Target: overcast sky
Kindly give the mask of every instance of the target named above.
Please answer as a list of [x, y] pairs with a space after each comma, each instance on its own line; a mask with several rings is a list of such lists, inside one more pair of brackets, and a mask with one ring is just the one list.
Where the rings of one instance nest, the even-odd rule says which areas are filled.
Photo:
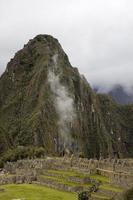
[[132, 84], [133, 86], [133, 0], [0, 0], [0, 73], [2, 73], [5, 69], [7, 62], [14, 56], [15, 52], [22, 48], [24, 44], [28, 42], [29, 39], [34, 37], [38, 34], [50, 34], [57, 38], [68, 55], [72, 65], [79, 68], [80, 73], [84, 74], [88, 80], [92, 85], [96, 84], [101, 86], [102, 89], [107, 89], [111, 87], [115, 84], [122, 84], [129, 89]]

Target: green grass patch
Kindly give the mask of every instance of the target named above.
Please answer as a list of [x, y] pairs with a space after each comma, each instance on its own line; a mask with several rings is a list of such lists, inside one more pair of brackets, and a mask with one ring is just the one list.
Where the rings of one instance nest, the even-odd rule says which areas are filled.
[[77, 200], [77, 195], [72, 193], [64, 192], [53, 189], [47, 188], [47, 187], [30, 184], [23, 184], [15, 185], [17, 184], [13, 184], [11, 185], [6, 185], [1, 187], [5, 189], [5, 192], [1, 192], [0, 195], [0, 200], [11, 200], [16, 199], [33, 200], [70, 200]]
[[99, 175], [95, 174], [97, 175], [90, 175], [90, 178], [98, 180], [104, 183], [109, 183], [110, 182], [108, 177], [102, 176], [103, 175]]
[[94, 175], [90, 175], [86, 173], [81, 173], [74, 171], [70, 171], [56, 170], [49, 170], [46, 172], [50, 173], [62, 175], [65, 177], [66, 175], [66, 177], [69, 176], [73, 176], [81, 178], [87, 177], [90, 178], [101, 181], [101, 182], [105, 183], [109, 183], [109, 178], [108, 177], [96, 174]]
[[107, 196], [103, 195], [96, 194], [92, 194], [92, 198], [93, 197], [104, 200], [111, 200], [111, 198]]
[[48, 170], [47, 172], [61, 175], [65, 176], [69, 176], [82, 177], [80, 178], [87, 176], [85, 174], [76, 172], [74, 171], [70, 171], [56, 170]]
[[102, 186], [101, 184], [99, 188], [106, 190], [110, 190], [114, 192], [123, 192], [123, 189], [117, 186], [113, 186], [109, 184], [103, 184]]
[[46, 179], [52, 180], [57, 182], [60, 183], [71, 186], [79, 186], [79, 184], [68, 181], [62, 178], [58, 178], [49, 176], [42, 175], [39, 177]]
[[75, 187], [76, 186], [90, 187], [93, 185], [89, 183], [83, 184], [78, 183], [70, 181], [65, 178], [59, 177], [55, 177], [43, 175], [40, 175], [41, 178], [52, 180], [57, 182], [60, 183], [71, 186]]

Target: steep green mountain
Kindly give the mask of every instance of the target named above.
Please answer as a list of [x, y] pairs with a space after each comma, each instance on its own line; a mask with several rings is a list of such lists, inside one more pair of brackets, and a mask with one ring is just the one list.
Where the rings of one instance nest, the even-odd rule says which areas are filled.
[[65, 152], [78, 153], [84, 156], [91, 158], [103, 156], [104, 157], [112, 157], [116, 156], [123, 157], [132, 157], [132, 144], [133, 139], [132, 132], [132, 116], [133, 106], [122, 106], [118, 105], [106, 95], [97, 95], [92, 89], [84, 77], [80, 75], [77, 68], [73, 68], [70, 63], [67, 56], [64, 52], [61, 46], [57, 40], [51, 36], [47, 35], [38, 35], [27, 43], [23, 49], [16, 53], [14, 57], [8, 64], [6, 70], [0, 79], [0, 152], [1, 156], [10, 150], [29, 148], [43, 148], [45, 153], [53, 155], [61, 155]]

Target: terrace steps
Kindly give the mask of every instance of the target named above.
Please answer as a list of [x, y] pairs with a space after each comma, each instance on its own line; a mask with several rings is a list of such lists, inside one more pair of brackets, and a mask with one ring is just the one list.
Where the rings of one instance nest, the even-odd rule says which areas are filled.
[[[49, 187], [55, 189], [61, 190], [69, 192], [74, 192], [89, 191], [89, 190], [93, 185], [93, 184], [98, 182], [99, 180], [100, 185], [98, 189], [95, 193], [94, 191], [92, 194], [92, 200], [111, 200], [112, 198], [113, 197], [122, 191], [122, 189], [120, 188], [118, 188], [109, 184], [109, 179], [100, 175], [89, 175], [89, 174], [75, 171], [71, 171], [55, 170], [45, 170], [41, 172], [41, 174], [37, 177], [37, 181], [33, 183]], [[88, 183], [87, 181], [88, 179]]]

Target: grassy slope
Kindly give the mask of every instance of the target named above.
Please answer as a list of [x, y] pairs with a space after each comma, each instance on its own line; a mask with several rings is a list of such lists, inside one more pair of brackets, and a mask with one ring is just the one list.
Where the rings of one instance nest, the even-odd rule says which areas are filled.
[[61, 178], [57, 177], [59, 178], [55, 177], [57, 178], [49, 176], [46, 176], [42, 175], [44, 176], [39, 176], [42, 178], [52, 180], [57, 182], [60, 183], [70, 186], [74, 186], [72, 187], [77, 186], [89, 187], [93, 185], [89, 183], [84, 184], [76, 183], [77, 182], [68, 181], [67, 179]]
[[[100, 175], [96, 174], [94, 175], [90, 175], [86, 174], [73, 171], [56, 170], [49, 170], [46, 172], [51, 173], [52, 173], [56, 175], [63, 175], [63, 177], [53, 177], [46, 175], [45, 176], [43, 175], [42, 177], [48, 178], [59, 181], [65, 184], [67, 184], [73, 186], [80, 185], [82, 184], [75, 183], [69, 182], [71, 181], [66, 181], [65, 178], [67, 178], [68, 176], [72, 177], [71, 176], [82, 178], [86, 177], [90, 177], [92, 179], [101, 181], [102, 183], [99, 188], [102, 189], [106, 190], [110, 190], [114, 192], [122, 192], [123, 190], [123, 189], [115, 185], [111, 185], [108, 177], [107, 177]], [[87, 183], [89, 184], [84, 184], [81, 186], [87, 186], [89, 187], [93, 185], [91, 184]]]
[[69, 176], [73, 176], [81, 178], [88, 177], [90, 176], [88, 174], [80, 173], [75, 171], [71, 171], [59, 170], [48, 170], [49, 173], [53, 173], [59, 175], [57, 174], [62, 175], [65, 177]]
[[110, 190], [114, 192], [123, 192], [123, 189], [117, 186], [113, 186], [109, 184], [104, 184], [102, 185], [98, 188], [106, 190]]
[[[0, 200], [8, 200], [19, 199], [23, 200], [22, 198], [24, 198], [24, 200], [45, 200], [45, 199], [50, 200], [69, 200], [67, 199], [75, 200], [77, 199], [77, 195], [72, 193], [63, 192], [58, 190], [51, 189], [43, 186], [33, 185], [29, 185], [25, 184], [21, 185], [22, 184], [18, 185], [13, 184], [15, 185], [10, 185], [2, 186], [2, 188], [5, 188], [5, 192], [1, 193], [0, 194]], [[69, 176], [83, 177], [86, 175], [84, 174], [72, 171], [67, 171], [59, 170], [61, 171], [55, 170], [48, 170], [49, 174], [51, 171], [51, 173], [59, 175], [65, 175], [61, 177], [53, 177], [46, 175], [41, 175], [42, 178], [51, 179], [54, 181], [61, 182], [59, 183], [67, 184], [71, 186], [75, 186], [80, 185], [80, 184], [69, 181], [66, 178]], [[109, 179], [106, 177], [99, 175], [91, 175], [90, 177], [96, 180], [99, 180], [103, 183], [100, 185], [100, 189], [106, 190], [110, 190], [117, 193], [122, 192], [122, 189], [116, 186], [115, 186], [109, 184]], [[110, 199], [110, 198], [107, 194], [107, 197], [105, 192], [105, 194], [93, 193], [92, 196], [97, 199]], [[91, 185], [89, 184], [83, 184], [84, 188], [88, 187]]]
[[9, 185], [3, 186], [1, 187], [5, 189], [5, 192], [2, 193], [1, 191], [0, 196], [0, 200], [7, 200], [18, 199], [31, 200], [66, 200], [70, 199], [72, 200], [76, 200], [76, 194], [69, 193], [56, 190], [36, 185], [32, 185], [24, 184], [17, 185], [13, 184], [15, 185]]
[[109, 178], [104, 176], [95, 174], [96, 175], [90, 175], [91, 178], [94, 179], [98, 180], [104, 183], [109, 183]]

